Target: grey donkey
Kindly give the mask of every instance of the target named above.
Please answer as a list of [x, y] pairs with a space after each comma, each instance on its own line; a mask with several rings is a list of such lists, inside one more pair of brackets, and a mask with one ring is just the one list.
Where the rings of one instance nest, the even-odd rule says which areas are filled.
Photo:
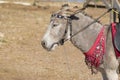
[[[93, 21], [95, 20], [81, 12], [74, 14], [78, 9], [74, 8], [76, 7], [71, 7], [67, 5], [66, 6], [62, 6], [62, 8], [61, 9], [57, 11], [53, 14], [52, 15], [50, 19], [50, 23], [45, 34], [44, 34], [43, 38], [41, 42], [42, 47], [49, 51], [54, 50], [56, 47], [57, 46], [63, 45], [64, 42], [68, 40], [70, 40], [72, 44], [84, 53], [86, 53], [91, 47], [94, 43], [98, 35], [103, 27], [103, 25], [98, 22], [93, 23], [93, 24], [86, 28], [85, 27]], [[102, 58], [101, 62], [98, 67], [94, 67], [92, 68], [93, 70], [96, 69], [96, 70], [101, 72], [103, 80], [118, 80], [118, 76], [117, 71], [119, 64], [118, 57], [117, 59], [114, 50], [114, 48], [112, 43], [111, 28], [110, 26], [104, 26], [104, 34], [106, 38], [105, 42], [106, 44], [105, 48], [106, 50]], [[81, 31], [78, 33], [76, 32]], [[75, 34], [77, 35], [74, 35]], [[73, 35], [75, 36], [72, 36]]]

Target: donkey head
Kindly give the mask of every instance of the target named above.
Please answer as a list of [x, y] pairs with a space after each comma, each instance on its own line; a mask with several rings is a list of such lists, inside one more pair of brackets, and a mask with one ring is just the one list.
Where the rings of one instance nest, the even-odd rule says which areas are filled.
[[63, 5], [61, 9], [53, 14], [51, 16], [50, 23], [44, 36], [43, 37], [42, 42], [41, 40], [41, 44], [43, 47], [44, 48], [49, 51], [54, 49], [56, 45], [57, 46], [61, 44], [62, 45], [63, 44], [65, 39], [69, 39], [70, 37], [70, 31], [69, 24], [70, 16], [74, 13], [74, 9], [71, 9], [68, 5], [64, 4], [66, 5]]

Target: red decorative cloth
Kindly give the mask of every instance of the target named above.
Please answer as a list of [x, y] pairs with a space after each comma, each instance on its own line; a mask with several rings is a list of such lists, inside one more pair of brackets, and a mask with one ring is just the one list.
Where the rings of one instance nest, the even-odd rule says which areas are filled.
[[103, 54], [104, 56], [106, 49], [105, 51], [106, 46], [105, 48], [106, 42], [106, 37], [104, 33], [105, 29], [104, 27], [103, 27], [97, 37], [93, 45], [89, 51], [85, 53], [84, 52], [86, 60], [86, 64], [90, 67], [95, 67], [95, 68], [99, 67], [102, 62], [103, 58]]
[[117, 49], [114, 44], [114, 37], [116, 33], [116, 23], [112, 23], [111, 26], [112, 39], [114, 48], [114, 50], [116, 54], [117, 59], [119, 56], [120, 58], [120, 53]]

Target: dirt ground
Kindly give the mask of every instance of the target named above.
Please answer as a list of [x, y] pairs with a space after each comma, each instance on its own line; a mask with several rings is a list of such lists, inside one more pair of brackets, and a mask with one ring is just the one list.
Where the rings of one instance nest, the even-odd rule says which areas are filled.
[[[49, 52], [48, 52], [42, 48], [40, 42], [43, 35], [46, 30], [48, 23], [49, 25], [50, 14], [54, 11], [58, 10], [59, 8], [58, 6], [54, 7], [50, 6], [48, 8], [48, 4], [53, 4], [51, 3], [46, 3], [45, 2], [46, 6], [41, 6], [37, 7], [33, 6], [27, 6], [8, 4], [0, 4], [0, 32], [4, 33], [5, 36], [3, 44], [0, 47], [0, 80], [101, 80], [101, 76], [100, 73], [99, 73], [95, 75], [91, 75], [91, 71], [87, 67], [84, 61], [84, 55], [69, 42], [69, 41], [64, 44], [66, 45], [58, 47], [55, 51]], [[94, 15], [95, 18], [105, 11], [105, 9], [90, 8], [85, 11], [90, 15]], [[105, 16], [105, 17], [100, 20], [104, 24], [108, 24], [109, 20], [108, 15]], [[77, 4], [75, 5], [79, 5], [81, 4]], [[61, 3], [58, 4], [61, 5]]]

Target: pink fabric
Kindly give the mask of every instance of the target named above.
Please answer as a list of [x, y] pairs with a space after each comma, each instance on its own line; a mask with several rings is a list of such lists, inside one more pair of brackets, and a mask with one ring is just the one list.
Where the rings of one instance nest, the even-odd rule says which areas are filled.
[[113, 44], [116, 55], [117, 58], [120, 57], [120, 53], [116, 48], [114, 44], [114, 37], [116, 33], [116, 23], [112, 23], [111, 25], [112, 37]]
[[102, 63], [103, 57], [103, 56], [105, 53], [105, 52], [106, 38], [104, 32], [105, 28], [103, 27], [97, 37], [92, 47], [91, 48], [88, 52], [84, 53], [85, 55], [87, 65], [91, 67], [97, 67], [95, 68], [100, 67], [98, 66]]

